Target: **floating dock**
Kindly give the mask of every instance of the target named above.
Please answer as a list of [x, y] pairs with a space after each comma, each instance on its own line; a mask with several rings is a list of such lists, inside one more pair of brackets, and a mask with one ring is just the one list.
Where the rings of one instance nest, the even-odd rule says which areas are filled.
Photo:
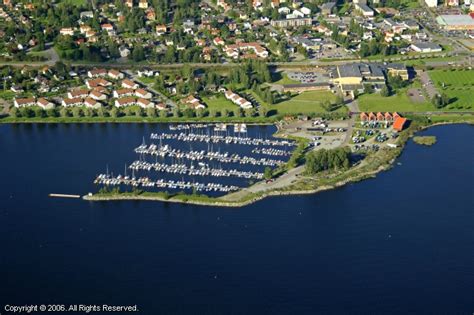
[[77, 199], [81, 197], [80, 195], [63, 194], [58, 194], [53, 193], [49, 194], [49, 197], [58, 198], [73, 198]]

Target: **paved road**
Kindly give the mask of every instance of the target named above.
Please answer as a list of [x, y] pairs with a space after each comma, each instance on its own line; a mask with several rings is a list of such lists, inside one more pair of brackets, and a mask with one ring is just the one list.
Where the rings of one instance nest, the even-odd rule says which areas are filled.
[[287, 187], [297, 179], [297, 177], [301, 175], [304, 171], [304, 166], [302, 165], [288, 171], [288, 172], [279, 177], [275, 181], [268, 183], [265, 181], [261, 181], [256, 184], [231, 194], [229, 194], [223, 197], [224, 200], [233, 201], [239, 200], [250, 192], [251, 193], [257, 193], [262, 192], [268, 190], [273, 190]]
[[352, 100], [351, 102], [346, 105], [349, 109], [349, 111], [353, 113], [351, 116], [348, 126], [348, 130], [347, 130], [343, 144], [344, 145], [348, 145], [351, 140], [352, 136], [353, 128], [356, 122], [356, 113], [360, 112], [360, 111], [357, 100]]
[[[282, 69], [287, 68], [314, 66], [335, 66], [349, 63], [366, 62], [380, 62], [385, 61], [389, 62], [404, 61], [411, 61], [403, 58], [406, 57], [393, 57], [391, 58], [375, 60], [361, 59], [325, 61], [316, 61], [274, 62], [268, 62], [268, 65], [275, 66]], [[166, 64], [155, 64], [151, 63], [145, 64], [141, 63], [137, 64], [131, 63], [121, 63], [117, 62], [109, 63], [92, 63], [70, 62], [71, 65], [89, 67], [110, 67], [122, 69], [127, 69], [135, 67], [150, 67], [158, 69], [163, 68], [180, 68], [184, 66], [184, 63]], [[55, 54], [54, 59], [43, 62], [0, 62], [0, 66], [5, 65], [19, 66], [32, 65], [39, 66], [53, 64], [61, 58]], [[186, 63], [192, 67], [207, 68], [218, 67], [227, 68], [240, 66], [240, 63]], [[436, 67], [441, 67], [449, 65], [453, 63], [452, 61], [432, 61], [428, 58], [423, 58], [420, 60], [424, 60], [426, 65], [430, 65]], [[450, 53], [429, 54], [433, 56], [442, 57], [459, 56], [458, 52], [448, 52]], [[470, 62], [470, 55], [469, 55], [460, 56], [460, 60], [456, 63], [462, 63], [469, 64]], [[412, 59], [416, 61], [420, 59]]]

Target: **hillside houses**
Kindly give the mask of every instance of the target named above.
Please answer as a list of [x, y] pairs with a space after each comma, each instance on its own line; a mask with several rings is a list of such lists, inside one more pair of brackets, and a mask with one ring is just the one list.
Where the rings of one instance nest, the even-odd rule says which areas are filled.
[[237, 59], [240, 57], [245, 58], [250, 56], [247, 54], [241, 54], [247, 52], [245, 51], [250, 51], [254, 53], [256, 56], [264, 59], [268, 57], [268, 51], [264, 48], [258, 43], [254, 42], [249, 43], [245, 43], [241, 42], [236, 44], [231, 45], [227, 45], [223, 48], [227, 56], [233, 58], [233, 59]]
[[119, 108], [137, 105], [141, 107], [142, 108], [152, 108], [156, 105], [154, 103], [148, 100], [140, 98], [130, 97], [125, 97], [115, 100], [114, 105], [114, 106], [118, 108]]
[[135, 89], [139, 88], [139, 85], [135, 82], [128, 79], [124, 79], [121, 84], [122, 87], [128, 89]]
[[235, 93], [230, 90], [226, 90], [224, 94], [226, 98], [243, 109], [249, 109], [253, 107], [251, 102], [250, 102], [244, 98], [239, 95]]
[[192, 95], [191, 95], [181, 101], [188, 106], [190, 108], [196, 110], [201, 109], [205, 109], [206, 107], [201, 101], [201, 100]]
[[49, 101], [44, 98], [38, 98], [37, 100], [34, 98], [15, 98], [13, 104], [14, 102], [14, 107], [18, 108], [34, 106], [38, 106], [43, 109], [46, 110], [51, 109], [55, 107], [55, 104]]

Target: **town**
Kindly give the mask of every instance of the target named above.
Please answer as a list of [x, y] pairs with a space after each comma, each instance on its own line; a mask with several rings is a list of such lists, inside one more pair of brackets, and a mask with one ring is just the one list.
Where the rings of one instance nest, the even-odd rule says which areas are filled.
[[[198, 186], [197, 192], [225, 191], [225, 202], [238, 203], [303, 184], [299, 178], [337, 170], [349, 173], [367, 167], [372, 158], [387, 161], [400, 151], [408, 137], [418, 128], [434, 121], [469, 120], [474, 112], [471, 96], [474, 89], [474, 71], [471, 66], [474, 45], [474, 3], [450, 0], [444, 3], [393, 0], [340, 2], [283, 0], [261, 1], [191, 0], [175, 1], [137, 0], [115, 1], [24, 1], [4, 0], [0, 8], [0, 31], [4, 39], [0, 48], [0, 123], [168, 123], [169, 132], [151, 133], [152, 143], [135, 148], [140, 159], [124, 162], [129, 172], [140, 173], [140, 177], [104, 173], [97, 175], [95, 183], [103, 186], [102, 195], [109, 193], [108, 186], [140, 188], [180, 189], [188, 192]], [[252, 125], [275, 125], [274, 135], [261, 138]], [[219, 182], [194, 182], [202, 177], [220, 177]], [[152, 179], [151, 173], [182, 178]], [[326, 165], [317, 165], [320, 158], [332, 160]], [[288, 148], [278, 148], [279, 141], [287, 142]]]

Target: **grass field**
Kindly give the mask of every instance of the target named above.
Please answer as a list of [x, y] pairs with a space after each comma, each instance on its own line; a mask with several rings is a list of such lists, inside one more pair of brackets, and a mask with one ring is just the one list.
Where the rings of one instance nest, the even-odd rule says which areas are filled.
[[70, 5], [79, 6], [85, 6], [87, 2], [87, 0], [61, 0], [61, 3], [65, 3]]
[[474, 110], [474, 101], [473, 97], [474, 93], [474, 70], [458, 70], [454, 71], [448, 70], [434, 70], [428, 72], [433, 82], [438, 88], [439, 91], [448, 95], [452, 99], [452, 103], [447, 106], [446, 109], [451, 110]]
[[406, 90], [401, 90], [396, 94], [388, 97], [384, 97], [379, 94], [366, 94], [359, 96], [358, 101], [360, 111], [370, 112], [389, 111], [412, 112], [434, 111], [435, 107], [431, 103], [427, 102], [421, 103], [416, 103], [412, 102], [406, 93]]
[[[335, 100], [335, 95], [329, 91], [308, 91], [300, 94], [294, 97], [289, 100], [273, 105], [265, 104], [269, 109], [276, 109], [279, 114], [302, 114], [319, 113], [323, 113], [327, 112], [321, 105], [323, 101], [328, 100], [332, 102]], [[336, 111], [338, 112], [343, 112], [347, 111], [346, 107], [342, 107]]]
[[281, 71], [280, 72], [274, 73], [272, 78], [274, 82], [272, 83], [284, 85], [291, 84], [300, 84], [301, 82], [294, 80], [288, 78], [287, 74]]
[[207, 105], [209, 110], [219, 110], [221, 111], [225, 109], [230, 110], [238, 110], [239, 107], [228, 100], [222, 95], [217, 95], [219, 96], [204, 97], [202, 98], [203, 102]]

